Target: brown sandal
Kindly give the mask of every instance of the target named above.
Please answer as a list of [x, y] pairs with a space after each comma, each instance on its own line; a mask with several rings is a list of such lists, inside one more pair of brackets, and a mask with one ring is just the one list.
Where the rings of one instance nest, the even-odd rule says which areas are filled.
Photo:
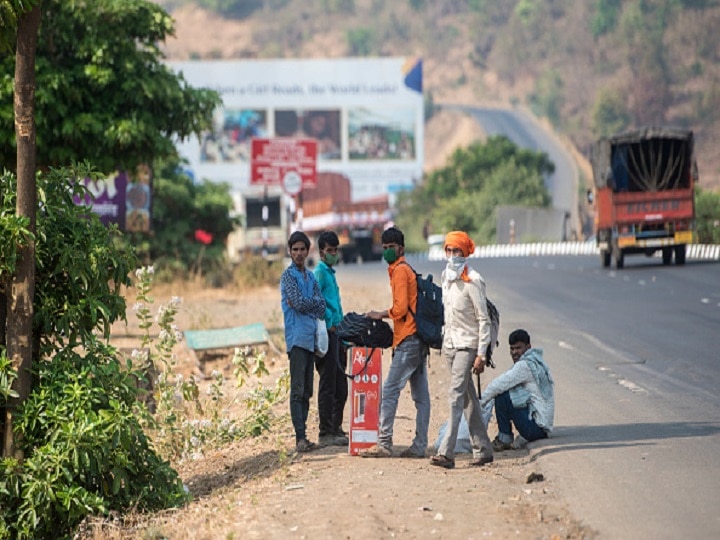
[[431, 457], [431, 464], [437, 466], [442, 467], [446, 469], [453, 469], [455, 466], [455, 459], [450, 459], [443, 455], [436, 455]]

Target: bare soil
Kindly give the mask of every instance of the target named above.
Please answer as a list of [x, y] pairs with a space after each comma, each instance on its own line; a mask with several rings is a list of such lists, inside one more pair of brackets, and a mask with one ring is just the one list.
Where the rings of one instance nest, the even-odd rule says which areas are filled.
[[[201, 458], [177, 464], [177, 470], [195, 499], [186, 507], [149, 516], [131, 516], [122, 524], [95, 525], [94, 538], [161, 538], [181, 539], [254, 538], [492, 538], [594, 538], [596, 533], [571, 517], [553, 482], [528, 448], [496, 453], [495, 462], [480, 468], [469, 466], [470, 454], [457, 454], [457, 467], [450, 471], [430, 465], [429, 459], [366, 459], [349, 455], [346, 447], [326, 447], [307, 454], [296, 454], [287, 401], [277, 406], [278, 420], [271, 431], [255, 439], [242, 441], [205, 453]], [[203, 290], [185, 286], [176, 290], [155, 291], [158, 306], [174, 295], [185, 296], [177, 321], [181, 329], [234, 326], [261, 321], [269, 328], [278, 349], [283, 349], [278, 288], [267, 288], [243, 293], [224, 290]], [[359, 311], [386, 306], [390, 299], [390, 288], [344, 278], [341, 267], [338, 274], [345, 310]], [[445, 364], [437, 353], [432, 353], [429, 372], [432, 406], [430, 440], [432, 446], [449, 410], [446, 397], [449, 378]], [[395, 450], [398, 454], [412, 442], [414, 428], [414, 407], [407, 387], [401, 396], [395, 427]], [[178, 348], [179, 371], [197, 374], [196, 357], [184, 346]], [[271, 380], [287, 368], [287, 356], [270, 348]], [[310, 440], [317, 440], [317, 379], [308, 425]], [[224, 370], [230, 379], [229, 356], [215, 358], [207, 368]], [[133, 323], [127, 328], [117, 328], [115, 334], [134, 334]], [[385, 351], [383, 362], [385, 373], [390, 363], [390, 351]], [[115, 339], [127, 348], [133, 338]], [[230, 408], [227, 415], [241, 415], [240, 409]], [[497, 430], [492, 422], [489, 431], [492, 438]], [[529, 482], [533, 476], [543, 480]]]

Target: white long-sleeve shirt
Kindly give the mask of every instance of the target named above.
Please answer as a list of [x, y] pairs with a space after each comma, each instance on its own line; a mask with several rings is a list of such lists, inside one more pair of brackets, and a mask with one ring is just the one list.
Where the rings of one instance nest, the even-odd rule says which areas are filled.
[[452, 281], [446, 281], [444, 271], [442, 277], [443, 301], [445, 317], [443, 340], [443, 347], [458, 349], [477, 349], [480, 354], [485, 354], [487, 348], [490, 343], [490, 321], [487, 310], [486, 291], [485, 282], [478, 272], [468, 267], [469, 283], [459, 278]]

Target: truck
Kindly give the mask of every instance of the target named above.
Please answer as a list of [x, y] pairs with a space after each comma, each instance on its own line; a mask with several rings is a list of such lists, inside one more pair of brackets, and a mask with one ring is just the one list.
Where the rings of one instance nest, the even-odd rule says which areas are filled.
[[612, 261], [617, 269], [623, 268], [626, 255], [641, 254], [652, 256], [660, 250], [664, 266], [671, 264], [674, 256], [676, 265], [685, 264], [687, 245], [695, 242], [695, 220], [694, 187], [698, 180], [697, 164], [695, 160], [693, 132], [689, 130], [664, 127], [649, 127], [643, 129], [601, 138], [593, 144], [591, 159], [595, 191], [593, 201], [595, 205], [594, 225], [596, 242], [599, 249], [602, 266], [609, 267]]
[[332, 172], [318, 173], [317, 186], [313, 189], [303, 190], [303, 198], [300, 206], [302, 210], [302, 221], [299, 228], [305, 231], [314, 243], [311, 249], [311, 259], [316, 259], [317, 237], [323, 230], [334, 230], [339, 236], [342, 261], [348, 263], [382, 259], [382, 232], [392, 223], [393, 215], [387, 194], [358, 201], [352, 201], [350, 181], [344, 174]]
[[233, 194], [234, 206], [233, 217], [238, 218], [238, 227], [228, 236], [227, 245], [227, 253], [231, 262], [238, 263], [248, 256], [261, 256], [269, 262], [281, 259], [285, 256], [289, 222], [289, 206], [286, 196], [279, 187], [270, 186], [265, 188], [259, 187], [251, 188], [244, 192]]

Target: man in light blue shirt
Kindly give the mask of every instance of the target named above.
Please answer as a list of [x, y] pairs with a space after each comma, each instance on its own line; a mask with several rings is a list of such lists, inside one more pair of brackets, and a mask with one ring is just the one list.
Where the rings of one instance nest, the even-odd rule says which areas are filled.
[[296, 437], [296, 451], [305, 452], [315, 449], [316, 445], [307, 439], [306, 425], [313, 388], [315, 337], [318, 319], [324, 318], [326, 305], [314, 274], [305, 268], [305, 263], [311, 242], [306, 234], [300, 231], [292, 233], [287, 243], [292, 262], [282, 275], [280, 284], [281, 294], [281, 304], [283, 313], [286, 345], [290, 366], [290, 413]]

